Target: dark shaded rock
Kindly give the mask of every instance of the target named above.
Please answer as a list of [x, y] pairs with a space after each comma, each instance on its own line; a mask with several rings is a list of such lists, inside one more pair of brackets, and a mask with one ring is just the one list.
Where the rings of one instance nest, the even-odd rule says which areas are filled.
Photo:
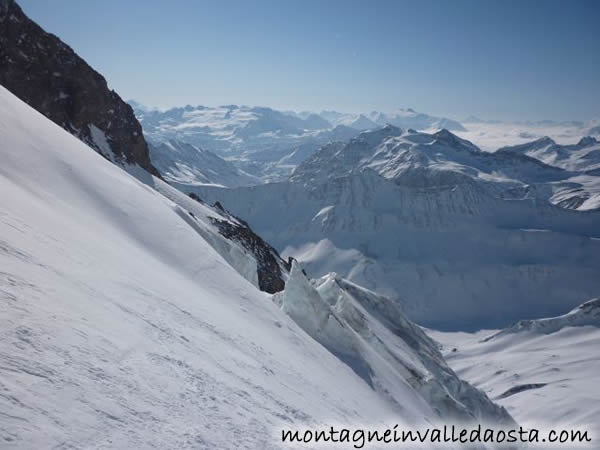
[[533, 389], [538, 389], [543, 387], [547, 385], [547, 383], [533, 383], [529, 384], [517, 385], [509, 389], [497, 397], [495, 400], [503, 399], [521, 392]]
[[200, 203], [204, 203], [198, 195], [194, 193], [189, 193], [188, 196], [192, 199]]
[[130, 106], [121, 99], [117, 93], [109, 89], [105, 79], [56, 36], [45, 31], [26, 16], [14, 0], [0, 0], [0, 84], [54, 122], [89, 145], [109, 160], [119, 164], [137, 164], [154, 175], [160, 175], [151, 163], [148, 148], [141, 127]]
[[253, 254], [257, 262], [257, 268], [259, 287], [260, 290], [270, 293], [274, 293], [282, 291], [285, 286], [283, 271], [288, 272], [291, 268], [291, 259], [287, 262], [282, 259], [276, 249], [263, 240], [260, 236], [255, 233], [245, 221], [229, 213], [218, 201], [213, 207], [230, 220], [224, 220], [210, 217], [211, 222], [218, 228], [220, 234], [227, 239], [235, 241], [239, 243], [247, 250]]

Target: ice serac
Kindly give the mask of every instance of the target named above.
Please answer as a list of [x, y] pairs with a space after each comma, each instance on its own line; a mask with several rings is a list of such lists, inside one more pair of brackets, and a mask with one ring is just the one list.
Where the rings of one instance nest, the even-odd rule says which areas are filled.
[[109, 88], [105, 79], [55, 35], [48, 33], [26, 16], [14, 0], [3, 0], [0, 10], [0, 84], [54, 122], [82, 140], [105, 157], [121, 165], [138, 165], [154, 175], [159, 174], [151, 162], [148, 148], [140, 126], [130, 106], [121, 99], [117, 93]]
[[387, 298], [353, 284], [331, 273], [310, 283], [295, 261], [285, 291], [274, 296], [274, 301], [305, 331], [347, 365], [377, 392], [401, 408], [408, 398], [411, 404], [428, 403], [440, 416], [457, 420], [488, 422], [499, 424], [510, 424], [512, 420], [507, 412], [490, 401], [486, 395], [459, 379], [445, 363], [434, 342], [425, 335], [422, 330], [407, 319], [400, 310], [398, 304]]

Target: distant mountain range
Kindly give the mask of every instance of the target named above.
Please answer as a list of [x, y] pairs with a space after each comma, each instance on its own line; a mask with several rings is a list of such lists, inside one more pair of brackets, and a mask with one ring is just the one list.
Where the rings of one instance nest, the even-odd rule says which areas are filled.
[[[379, 293], [398, 300], [412, 319], [432, 326], [453, 328], [505, 326], [535, 310], [536, 314], [551, 315], [572, 307], [593, 296], [600, 288], [600, 281], [593, 275], [600, 266], [600, 211], [572, 211], [552, 205], [568, 194], [567, 189], [576, 189], [571, 207], [594, 209], [596, 198], [585, 191], [581, 177], [597, 181], [597, 176], [547, 164], [522, 152], [505, 150], [494, 153], [483, 152], [474, 145], [445, 130], [431, 134], [388, 126], [363, 133], [347, 142], [328, 144], [301, 163], [287, 181], [246, 188], [226, 189], [200, 187], [192, 191], [209, 202], [218, 201], [246, 221], [285, 255], [296, 257], [314, 277], [333, 272]], [[594, 148], [595, 139], [565, 150]]]
[[229, 105], [217, 107], [188, 106], [162, 111], [147, 107], [133, 100], [129, 100], [147, 138], [156, 143], [163, 143], [174, 140], [191, 144], [199, 148], [213, 152], [227, 159], [243, 171], [263, 181], [277, 181], [286, 178], [302, 159], [317, 151], [321, 146], [334, 141], [345, 141], [355, 136], [362, 130], [378, 128], [387, 124], [414, 129], [440, 129], [465, 130], [460, 123], [448, 119], [431, 116], [408, 109], [401, 109], [392, 114], [373, 112], [366, 115], [324, 111], [320, 113], [279, 111], [270, 108]]

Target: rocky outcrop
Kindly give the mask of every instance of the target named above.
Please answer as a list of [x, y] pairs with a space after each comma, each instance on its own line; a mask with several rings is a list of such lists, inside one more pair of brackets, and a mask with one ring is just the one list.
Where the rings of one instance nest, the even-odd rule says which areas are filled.
[[[228, 240], [236, 242], [253, 255], [256, 261], [257, 266], [258, 284], [259, 289], [272, 294], [283, 290], [285, 286], [286, 280], [292, 264], [292, 258], [287, 262], [282, 259], [276, 249], [274, 248], [253, 231], [245, 221], [235, 216], [228, 211], [217, 201], [212, 207], [226, 220], [215, 217], [207, 217], [216, 228], [221, 235]], [[204, 203], [196, 194], [190, 192], [189, 197], [199, 202]]]
[[56, 36], [47, 32], [26, 16], [14, 0], [0, 0], [0, 84], [54, 122], [76, 136], [105, 157], [120, 165], [138, 165], [154, 175], [160, 175], [152, 164], [142, 129], [130, 106], [122, 100], [118, 94], [109, 88], [105, 79]]

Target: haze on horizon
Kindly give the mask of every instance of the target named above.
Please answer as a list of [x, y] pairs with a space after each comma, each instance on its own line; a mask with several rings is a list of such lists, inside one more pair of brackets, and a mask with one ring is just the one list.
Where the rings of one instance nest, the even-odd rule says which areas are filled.
[[48, 31], [59, 36], [101, 73], [122, 97], [160, 108], [190, 104], [212, 105], [235, 104], [262, 105], [284, 110], [311, 110], [334, 109], [345, 112], [392, 111], [401, 107], [461, 120], [471, 114], [486, 119], [515, 120], [586, 120], [600, 118], [600, 3], [594, 0], [533, 2], [501, 1], [383, 1], [370, 2], [340, 1], [320, 2], [313, 0], [294, 3], [270, 0], [253, 3], [241, 1], [176, 1], [168, 3], [152, 0], [142, 3], [113, 0], [98, 2], [17, 0], [27, 14]]

